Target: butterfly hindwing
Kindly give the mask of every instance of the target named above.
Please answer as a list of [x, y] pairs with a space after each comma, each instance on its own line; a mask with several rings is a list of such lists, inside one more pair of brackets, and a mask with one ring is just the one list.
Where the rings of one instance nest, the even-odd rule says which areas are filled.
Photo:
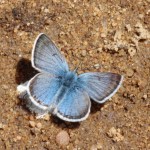
[[115, 94], [119, 88], [122, 82], [123, 78], [124, 77], [118, 74], [112, 73], [100, 73], [96, 72], [94, 73], [86, 73], [79, 75], [78, 80], [79, 85], [89, 94], [90, 98], [94, 100], [99, 103], [103, 103]]
[[37, 107], [45, 109], [48, 108], [53, 102], [53, 98], [61, 86], [61, 79], [58, 77], [48, 74], [38, 73], [40, 74], [38, 74], [31, 79], [28, 84], [28, 91], [27, 91], [31, 100], [32, 101], [34, 105], [39, 106]]
[[73, 122], [77, 122], [85, 120], [88, 116], [90, 111], [91, 104], [90, 99], [87, 93], [81, 89], [76, 87], [74, 87], [69, 90], [61, 101], [54, 112], [56, 116], [57, 116], [63, 120]]
[[45, 34], [41, 33], [37, 38], [35, 41], [32, 53], [32, 66], [37, 70], [41, 72], [45, 72], [56, 75], [62, 75], [69, 70], [67, 63], [65, 60], [65, 59], [61, 54], [59, 50], [55, 45]]

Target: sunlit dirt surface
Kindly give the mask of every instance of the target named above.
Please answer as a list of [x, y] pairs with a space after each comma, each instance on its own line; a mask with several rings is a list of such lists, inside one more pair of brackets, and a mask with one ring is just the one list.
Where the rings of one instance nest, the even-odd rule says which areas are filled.
[[[150, 0], [85, 0], [81, 1], [77, 0], [8, 0], [0, 0], [0, 150], [17, 150], [146, 150], [150, 149], [150, 84], [150, 6]], [[66, 123], [52, 116], [42, 119], [37, 120], [34, 114], [28, 111], [25, 106], [25, 103], [17, 98], [18, 94], [16, 90], [17, 85], [27, 81], [37, 73], [31, 66], [31, 52], [34, 41], [37, 35], [42, 32], [47, 34], [58, 46], [61, 50], [62, 54], [64, 54], [71, 68], [75, 67], [82, 61], [82, 65], [79, 69], [79, 73], [99, 71], [106, 72], [114, 72], [124, 75], [124, 80], [123, 84], [117, 93], [107, 102], [103, 106], [92, 102], [92, 108], [88, 119], [80, 123]], [[61, 138], [67, 139], [66, 144], [63, 144], [57, 139], [62, 131], [66, 131]]]

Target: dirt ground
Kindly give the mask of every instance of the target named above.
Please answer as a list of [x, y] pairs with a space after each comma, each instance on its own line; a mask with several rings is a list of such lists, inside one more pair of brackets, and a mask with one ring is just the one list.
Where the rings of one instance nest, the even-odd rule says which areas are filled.
[[[0, 150], [92, 150], [150, 150], [150, 88], [149, 84], [150, 80], [150, 0], [84, 0], [82, 1], [76, 0], [0, 0]], [[25, 105], [22, 101], [18, 99], [18, 94], [16, 90], [18, 84], [25, 82], [35, 75], [36, 71], [31, 66], [31, 52], [34, 41], [37, 35], [42, 32], [47, 34], [58, 46], [66, 58], [71, 68], [74, 68], [81, 60], [83, 63], [79, 70], [79, 73], [91, 71], [105, 71], [115, 72], [124, 75], [124, 80], [123, 84], [117, 93], [107, 102], [103, 106], [92, 102], [92, 109], [88, 119], [80, 123], [67, 123], [52, 116], [42, 119], [36, 119], [34, 114], [27, 110]], [[57, 141], [57, 136], [62, 131], [66, 131], [64, 137], [60, 140], [65, 140], [68, 134], [67, 144], [63, 145]]]

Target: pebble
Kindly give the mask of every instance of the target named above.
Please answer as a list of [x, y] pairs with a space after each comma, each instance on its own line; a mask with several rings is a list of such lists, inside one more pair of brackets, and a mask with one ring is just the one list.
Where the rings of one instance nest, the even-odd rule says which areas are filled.
[[126, 73], [128, 77], [132, 77], [134, 73], [133, 69], [129, 68], [126, 70]]
[[90, 149], [91, 150], [97, 150], [97, 146], [96, 145], [92, 145]]
[[81, 56], [82, 55], [84, 58], [87, 54], [86, 50], [82, 50]]
[[116, 27], [117, 25], [117, 23], [116, 22], [112, 22], [112, 27]]
[[93, 66], [97, 69], [99, 69], [100, 68], [100, 64], [96, 64]]
[[50, 119], [50, 115], [48, 114], [47, 114], [43, 116], [43, 119], [47, 121], [51, 120]]
[[36, 126], [39, 130], [40, 129], [42, 128], [42, 124], [40, 122], [36, 124]]
[[101, 37], [104, 38], [107, 36], [105, 33], [101, 33]]
[[128, 32], [132, 31], [131, 25], [129, 24], [128, 24], [124, 27], [126, 28]]
[[1, 122], [0, 125], [0, 129], [4, 129], [4, 126]]
[[35, 123], [34, 121], [29, 121], [29, 126], [33, 128], [34, 128], [36, 124]]
[[101, 143], [97, 143], [99, 144], [92, 145], [90, 149], [91, 150], [102, 150], [102, 148], [103, 148]]
[[132, 57], [136, 54], [136, 49], [132, 47], [131, 46], [128, 50], [129, 55]]
[[107, 134], [108, 136], [113, 139], [114, 143], [115, 142], [123, 141], [124, 138], [121, 134], [121, 132], [119, 128], [117, 129], [113, 127], [107, 132]]
[[17, 140], [21, 140], [22, 137], [21, 136], [17, 136], [16, 138]]
[[148, 96], [147, 94], [144, 94], [142, 98], [145, 100], [149, 97]]
[[4, 84], [3, 86], [2, 84], [2, 88], [5, 90], [9, 89], [9, 86], [8, 86]]
[[49, 9], [44, 9], [45, 14], [46, 13], [49, 13]]
[[97, 52], [102, 52], [102, 47], [99, 47], [97, 50]]
[[57, 134], [56, 139], [56, 141], [59, 145], [64, 146], [68, 145], [69, 143], [70, 138], [68, 133], [65, 131], [61, 131]]

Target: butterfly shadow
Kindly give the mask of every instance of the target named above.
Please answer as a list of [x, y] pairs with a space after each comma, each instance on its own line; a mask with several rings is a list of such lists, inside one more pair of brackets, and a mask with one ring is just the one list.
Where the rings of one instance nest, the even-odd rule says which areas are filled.
[[15, 77], [16, 82], [18, 85], [22, 83], [24, 83], [29, 80], [35, 75], [38, 73], [32, 66], [31, 63], [31, 61], [27, 59], [23, 58], [21, 59], [20, 59], [17, 65]]
[[95, 102], [95, 101], [91, 99], [91, 114], [93, 114], [101, 110], [101, 109], [104, 105], [105, 104], [100, 104]]
[[[25, 83], [25, 82], [30, 80], [33, 76], [37, 74], [38, 72], [32, 67], [31, 62], [30, 60], [23, 58], [21, 58], [18, 63], [16, 67], [16, 71], [15, 76], [16, 84], [19, 85]], [[26, 111], [24, 112], [30, 113], [30, 110], [26, 107], [26, 103], [27, 101], [25, 99], [21, 98], [19, 96], [17, 97], [19, 100], [18, 104], [17, 102], [18, 108], [22, 108], [22, 109]]]
[[[74, 129], [79, 128], [81, 123], [83, 122], [67, 122], [62, 120], [55, 116], [51, 115], [51, 119], [50, 117], [51, 122], [53, 122], [60, 128], [65, 129], [63, 128]], [[91, 113], [89, 115], [93, 114], [101, 110], [101, 108], [105, 105], [103, 104], [99, 104], [95, 102], [92, 100], [91, 101], [91, 105], [92, 103], [91, 109]]]
[[50, 120], [51, 122], [55, 123], [56, 126], [62, 129], [66, 128], [71, 129], [75, 129], [80, 127], [80, 122], [70, 122], [64, 121], [60, 119], [56, 116], [51, 115]]

